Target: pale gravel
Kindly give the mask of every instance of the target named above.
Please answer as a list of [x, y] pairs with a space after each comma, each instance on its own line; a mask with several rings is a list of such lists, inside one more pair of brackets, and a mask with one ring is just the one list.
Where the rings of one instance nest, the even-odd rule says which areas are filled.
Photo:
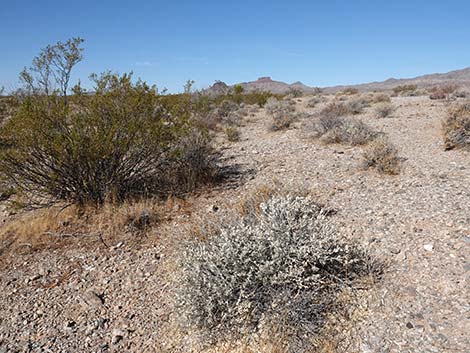
[[[468, 288], [470, 232], [470, 152], [456, 150], [444, 152], [439, 123], [446, 113], [446, 102], [431, 101], [426, 97], [393, 98], [392, 103], [398, 107], [392, 118], [375, 119], [372, 107], [358, 117], [388, 135], [404, 159], [402, 173], [397, 176], [385, 176], [361, 168], [361, 148], [335, 145], [324, 146], [309, 136], [308, 127], [324, 103], [313, 109], [305, 108], [308, 97], [298, 103], [302, 110], [310, 114], [287, 131], [269, 132], [267, 119], [262, 110], [241, 128], [241, 140], [236, 143], [225, 143], [222, 149], [226, 164], [241, 165], [242, 178], [228, 187], [221, 187], [193, 199], [194, 214], [209, 212], [207, 206], [214, 205], [229, 209], [258, 185], [267, 185], [276, 180], [287, 187], [311, 189], [313, 195], [337, 212], [332, 218], [340, 230], [360, 241], [378, 256], [389, 263], [383, 280], [376, 288], [363, 292], [360, 300], [366, 307], [360, 326], [356, 328], [357, 350], [363, 352], [470, 352], [469, 292]], [[192, 220], [186, 214], [178, 214], [169, 226], [170, 231], [155, 230], [148, 241], [136, 247], [128, 243], [109, 249], [97, 243], [81, 247], [79, 241], [73, 246], [30, 253], [7, 253], [0, 256], [0, 352], [152, 352], [171, 351], [169, 340], [162, 332], [174, 314], [168, 304], [168, 266], [177, 251], [175, 244], [184, 232], [183, 225]], [[96, 299], [90, 291], [99, 295], [103, 303]]]

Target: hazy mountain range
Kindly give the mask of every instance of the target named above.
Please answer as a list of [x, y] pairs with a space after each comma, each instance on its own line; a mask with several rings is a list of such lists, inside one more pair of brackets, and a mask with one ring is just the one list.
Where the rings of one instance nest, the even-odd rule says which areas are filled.
[[[392, 89], [399, 85], [410, 84], [414, 84], [420, 87], [426, 87], [440, 85], [450, 83], [456, 84], [460, 86], [470, 86], [470, 67], [464, 69], [452, 71], [445, 73], [437, 73], [420, 76], [412, 78], [403, 78], [401, 79], [391, 78], [381, 82], [375, 82], [353, 85], [343, 85], [328, 87], [322, 87], [325, 93], [334, 93], [349, 87], [357, 88], [361, 91], [371, 91], [375, 90], [379, 91]], [[315, 87], [310, 87], [299, 81], [289, 84], [284, 82], [272, 80], [270, 77], [261, 77], [255, 81], [238, 83], [243, 87], [245, 92], [256, 91], [268, 91], [274, 93], [285, 93], [292, 89], [299, 89], [307, 93], [313, 91]], [[225, 93], [232, 87], [221, 81], [218, 81], [203, 92], [209, 94], [221, 94]]]

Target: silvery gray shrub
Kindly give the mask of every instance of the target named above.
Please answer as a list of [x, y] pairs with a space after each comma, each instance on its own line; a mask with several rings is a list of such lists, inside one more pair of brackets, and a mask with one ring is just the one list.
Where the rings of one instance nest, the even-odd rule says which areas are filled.
[[[335, 302], [335, 295], [342, 286], [349, 285], [356, 279], [372, 272], [368, 253], [356, 244], [348, 241], [337, 232], [327, 218], [327, 212], [308, 197], [287, 197], [275, 197], [261, 204], [260, 216], [247, 218], [231, 225], [221, 225], [220, 233], [207, 240], [191, 244], [186, 250], [182, 266], [183, 274], [177, 300], [182, 322], [202, 333], [212, 342], [222, 339], [231, 339], [256, 333], [262, 325], [275, 322], [283, 326], [287, 332], [291, 332], [291, 338], [298, 343], [317, 334], [322, 327], [325, 315]], [[300, 347], [297, 343], [291, 347]]]

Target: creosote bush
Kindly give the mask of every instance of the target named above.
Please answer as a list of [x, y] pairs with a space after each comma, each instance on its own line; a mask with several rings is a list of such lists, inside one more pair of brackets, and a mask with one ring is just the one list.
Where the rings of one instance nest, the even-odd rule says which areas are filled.
[[266, 112], [271, 116], [272, 120], [270, 127], [270, 129], [274, 131], [281, 130], [289, 128], [296, 118], [295, 111], [295, 103], [291, 100], [278, 100], [274, 98], [270, 98], [267, 102], [265, 106]]
[[344, 288], [352, 288], [355, 282], [367, 276], [377, 278], [380, 274], [380, 266], [373, 262], [367, 251], [354, 242], [347, 240], [333, 228], [323, 209], [308, 197], [287, 197], [271, 198], [260, 206], [260, 214], [256, 217], [247, 217], [232, 225], [223, 224], [219, 234], [189, 245], [182, 259], [183, 276], [176, 301], [182, 324], [201, 334], [210, 343], [255, 335], [266, 326], [275, 325], [287, 335], [289, 352], [301, 352], [311, 348], [311, 342], [320, 332], [328, 315], [334, 308], [337, 295]]
[[398, 155], [398, 152], [395, 146], [385, 138], [381, 137], [376, 139], [369, 144], [366, 148], [363, 153], [363, 157], [364, 163], [365, 168], [375, 168], [379, 172], [383, 174], [387, 174], [394, 175], [399, 174], [401, 161]]
[[119, 76], [107, 73], [99, 77], [93, 76], [95, 83], [94, 95], [87, 95], [77, 86], [74, 96], [70, 97], [68, 106], [58, 95], [27, 97], [19, 110], [0, 130], [1, 139], [7, 141], [9, 147], [0, 152], [0, 171], [17, 190], [33, 199], [46, 200], [62, 200], [83, 204], [102, 204], [108, 200], [121, 201], [128, 198], [188, 191], [203, 182], [208, 181], [215, 176], [213, 154], [207, 136], [193, 128], [189, 122], [189, 115], [181, 109], [177, 114], [162, 109], [154, 88], [140, 81], [133, 83], [131, 75]]
[[312, 128], [313, 136], [316, 138], [320, 138], [321, 142], [328, 144], [335, 143], [350, 145], [352, 146], [365, 144], [374, 139], [379, 134], [362, 121], [353, 118], [331, 117], [323, 116], [314, 122]]
[[470, 150], [470, 102], [460, 104], [450, 110], [442, 125], [443, 128], [445, 149], [448, 150], [456, 148], [460, 148]]

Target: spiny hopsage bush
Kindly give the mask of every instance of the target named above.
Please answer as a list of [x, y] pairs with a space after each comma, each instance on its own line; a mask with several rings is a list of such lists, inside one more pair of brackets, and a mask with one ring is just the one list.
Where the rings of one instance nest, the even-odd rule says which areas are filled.
[[251, 214], [232, 224], [220, 224], [220, 234], [211, 236], [206, 240], [189, 245], [182, 259], [183, 275], [180, 288], [177, 292], [176, 301], [182, 324], [199, 333], [211, 343], [223, 340], [230, 340], [258, 334], [269, 325], [277, 326], [287, 337], [288, 351], [297, 353], [312, 348], [311, 342], [321, 332], [328, 314], [334, 309], [338, 293], [343, 289], [353, 287], [355, 282], [369, 276], [379, 278], [382, 266], [371, 258], [367, 250], [337, 232], [327, 217], [329, 213], [308, 197], [288, 197], [273, 197], [260, 205], [260, 213], [255, 216]]
[[215, 175], [215, 165], [207, 138], [200, 132], [194, 133], [184, 109], [174, 109], [175, 113], [167, 111], [160, 106], [154, 88], [139, 80], [133, 84], [131, 73], [120, 76], [108, 73], [93, 77], [95, 85], [94, 94], [86, 94], [78, 87], [68, 106], [64, 106], [63, 100], [56, 96], [28, 97], [17, 112], [0, 131], [1, 139], [7, 141], [9, 147], [0, 152], [0, 171], [17, 190], [33, 199], [48, 200], [64, 200], [83, 204], [88, 203], [101, 204], [107, 200], [121, 201], [125, 198], [187, 191], [202, 181], [207, 181]]

